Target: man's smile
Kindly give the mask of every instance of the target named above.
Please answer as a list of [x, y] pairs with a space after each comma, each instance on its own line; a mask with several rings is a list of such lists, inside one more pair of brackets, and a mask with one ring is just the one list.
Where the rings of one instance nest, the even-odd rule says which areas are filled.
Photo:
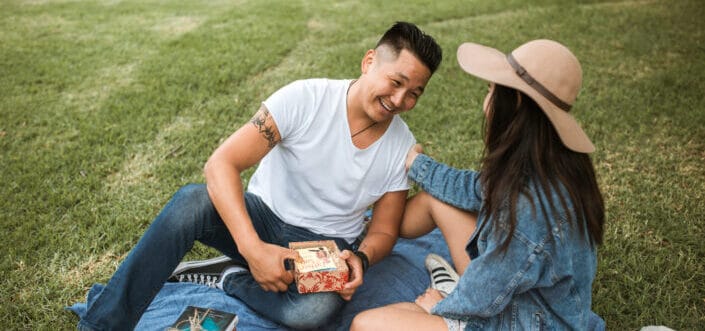
[[379, 98], [379, 101], [383, 108], [389, 112], [392, 113], [394, 112], [394, 107], [391, 106], [386, 104], [384, 100], [381, 98]]

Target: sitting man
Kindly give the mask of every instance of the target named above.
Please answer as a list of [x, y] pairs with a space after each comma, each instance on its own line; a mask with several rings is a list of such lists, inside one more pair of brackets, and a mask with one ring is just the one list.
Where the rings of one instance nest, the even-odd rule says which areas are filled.
[[[78, 325], [79, 330], [126, 330], [134, 327], [151, 301], [196, 240], [215, 248], [243, 267], [219, 280], [219, 287], [230, 295], [238, 298], [263, 316], [288, 327], [300, 329], [315, 328], [331, 319], [362, 283], [363, 270], [388, 255], [396, 241], [408, 190], [404, 161], [408, 150], [416, 143], [413, 135], [398, 114], [412, 109], [441, 61], [442, 53], [439, 44], [412, 24], [400, 21], [387, 30], [374, 49], [368, 50], [362, 59], [360, 77], [355, 80], [312, 79], [296, 81], [275, 92], [263, 103], [250, 122], [238, 129], [212, 154], [205, 167], [206, 185], [186, 185], [173, 196], [120, 266], [106, 286], [88, 306]], [[350, 280], [339, 293], [298, 294], [291, 271], [285, 269], [285, 261], [297, 257], [288, 247], [290, 241], [335, 240], [352, 271]], [[363, 218], [366, 208], [374, 204], [373, 219], [362, 242], [356, 241], [363, 230]], [[258, 167], [244, 192], [241, 173], [257, 163]]]

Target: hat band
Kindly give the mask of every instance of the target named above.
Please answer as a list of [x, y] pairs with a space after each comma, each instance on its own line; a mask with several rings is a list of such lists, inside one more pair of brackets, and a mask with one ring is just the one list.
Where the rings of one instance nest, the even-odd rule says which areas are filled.
[[511, 53], [507, 55], [507, 59], [509, 63], [515, 71], [519, 77], [523, 80], [536, 91], [546, 98], [552, 103], [561, 109], [567, 112], [571, 109], [571, 105], [566, 103], [552, 93], [530, 75], [516, 60]]

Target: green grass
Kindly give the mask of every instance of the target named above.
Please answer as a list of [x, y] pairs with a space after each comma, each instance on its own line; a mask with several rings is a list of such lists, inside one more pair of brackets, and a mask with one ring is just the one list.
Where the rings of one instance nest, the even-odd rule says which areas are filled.
[[[8, 330], [74, 329], [77, 318], [62, 308], [82, 299], [93, 282], [105, 282], [173, 192], [187, 182], [203, 182], [202, 165], [216, 146], [254, 113], [262, 99], [291, 80], [309, 77], [353, 78], [359, 73], [359, 62], [366, 49], [372, 47], [381, 32], [397, 20], [411, 20], [436, 37], [445, 50], [445, 59], [415, 110], [403, 116], [427, 151], [438, 159], [459, 167], [476, 167], [481, 150], [481, 106], [486, 84], [463, 74], [456, 63], [455, 50], [462, 41], [476, 41], [508, 51], [530, 39], [551, 38], [567, 44], [583, 63], [584, 87], [573, 112], [599, 148], [593, 156], [607, 204], [608, 224], [593, 293], [593, 307], [613, 330], [638, 330], [642, 325], [660, 324], [681, 330], [698, 330], [705, 324], [705, 174], [705, 19], [705, 6], [699, 1], [500, 1], [407, 1], [403, 2], [315, 1], [9, 1], [0, 2], [0, 211], [0, 279], [0, 314]], [[198, 245], [192, 256], [208, 255], [208, 249]]]

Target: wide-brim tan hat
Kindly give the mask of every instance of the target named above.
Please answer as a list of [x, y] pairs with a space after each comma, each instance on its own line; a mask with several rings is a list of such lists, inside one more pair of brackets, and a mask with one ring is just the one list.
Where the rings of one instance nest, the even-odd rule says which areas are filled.
[[494, 48], [472, 43], [464, 43], [458, 48], [457, 55], [458, 61], [462, 69], [470, 74], [491, 82], [517, 89], [532, 98], [544, 112], [556, 130], [561, 140], [566, 147], [574, 151], [584, 153], [591, 153], [596, 149], [573, 116], [569, 112], [576, 99], [582, 85], [582, 70], [579, 62], [569, 49], [557, 42], [549, 40], [533, 40], [520, 46], [509, 54], [505, 54]]

